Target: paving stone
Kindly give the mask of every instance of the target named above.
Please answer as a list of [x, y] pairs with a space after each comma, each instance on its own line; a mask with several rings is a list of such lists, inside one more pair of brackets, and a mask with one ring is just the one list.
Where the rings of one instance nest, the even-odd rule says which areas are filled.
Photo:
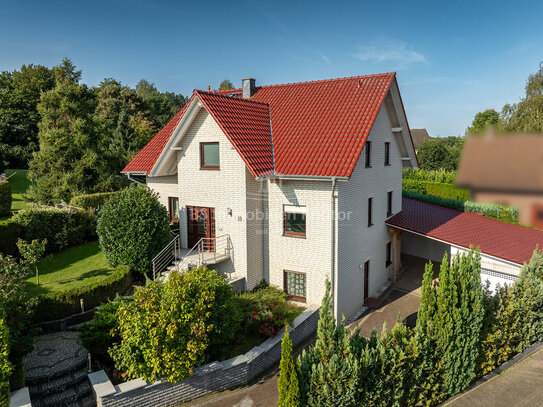
[[26, 382], [29, 387], [33, 407], [95, 407], [96, 404], [86, 369], [88, 352], [81, 344], [77, 332], [61, 332], [35, 337], [35, 348], [24, 360]]
[[77, 371], [85, 367], [87, 363], [88, 353], [81, 343], [76, 332], [61, 332], [40, 336], [35, 339], [35, 349], [24, 359], [25, 375], [25, 379], [28, 384], [36, 383], [58, 377], [64, 376], [72, 372]]

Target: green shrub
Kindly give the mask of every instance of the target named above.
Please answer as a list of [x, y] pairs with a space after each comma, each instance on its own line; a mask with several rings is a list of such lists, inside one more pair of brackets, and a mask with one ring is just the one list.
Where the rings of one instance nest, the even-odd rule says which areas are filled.
[[91, 354], [95, 361], [97, 361], [101, 367], [108, 367], [113, 366], [113, 361], [108, 353], [108, 349], [121, 341], [116, 331], [118, 323], [117, 311], [121, 304], [128, 301], [132, 301], [134, 297], [123, 297], [117, 296], [115, 299], [99, 306], [92, 321], [83, 325], [82, 330], [80, 334], [80, 338], [83, 345]]
[[0, 407], [9, 407], [10, 391], [10, 378], [12, 371], [12, 366], [8, 359], [9, 355], [9, 331], [5, 319], [4, 311], [0, 307]]
[[19, 238], [28, 241], [47, 239], [46, 254], [55, 253], [70, 247], [79, 245], [96, 239], [96, 218], [90, 211], [63, 209], [52, 207], [36, 207], [18, 212], [11, 218], [0, 222], [0, 252], [12, 255], [18, 255], [16, 243]]
[[437, 196], [444, 198], [465, 201], [469, 199], [469, 192], [467, 189], [459, 188], [452, 184], [444, 183], [432, 182], [409, 179], [404, 179], [402, 182], [402, 189], [413, 192]]
[[69, 205], [85, 209], [96, 209], [102, 207], [107, 200], [112, 196], [119, 193], [119, 191], [115, 191], [113, 192], [109, 192], [89, 194], [79, 195], [72, 198]]
[[0, 221], [0, 253], [7, 255], [14, 255], [18, 253], [17, 245], [16, 244], [18, 240], [21, 235], [22, 229], [21, 225], [19, 224], [11, 218], [6, 220]]
[[11, 213], [12, 198], [10, 185], [8, 181], [0, 181], [0, 217], [9, 216]]
[[454, 184], [456, 175], [456, 171], [446, 171], [442, 169], [438, 170], [426, 170], [418, 168], [416, 169], [402, 169], [403, 180], [407, 179], [419, 181]]
[[129, 266], [117, 266], [111, 275], [104, 279], [87, 285], [56, 293], [51, 293], [38, 297], [38, 304], [35, 312], [33, 316], [33, 322], [42, 322], [60, 319], [81, 312], [80, 299], [84, 299], [85, 309], [90, 309], [99, 305], [125, 291], [132, 284], [132, 276]]
[[244, 327], [247, 334], [257, 334], [266, 337], [273, 337], [287, 324], [291, 325], [296, 317], [301, 313], [303, 308], [295, 306], [287, 302], [287, 296], [283, 291], [271, 286], [261, 286], [265, 288], [254, 289], [253, 291], [243, 293], [236, 297], [237, 307], [244, 317]]
[[405, 197], [420, 200], [428, 203], [468, 212], [477, 213], [486, 217], [510, 223], [518, 223], [518, 209], [513, 207], [491, 204], [486, 204], [467, 201], [462, 201], [451, 199], [442, 198], [437, 196], [424, 194], [403, 190], [401, 194]]
[[21, 211], [14, 215], [13, 220], [21, 226], [22, 230], [20, 238], [27, 241], [48, 239], [46, 253], [55, 253], [60, 251], [69, 247], [80, 245], [96, 238], [96, 217], [88, 211], [55, 208], [53, 207], [38, 207]]
[[240, 321], [236, 317], [233, 289], [217, 272], [204, 267], [190, 270], [182, 274], [176, 271], [170, 273], [167, 280], [148, 280], [145, 287], [136, 287], [133, 301], [121, 304], [118, 310], [119, 327], [117, 331], [122, 341], [110, 350], [110, 354], [116, 365], [117, 370], [124, 373], [129, 380], [140, 377], [147, 381], [163, 378], [171, 382], [181, 381], [193, 373], [194, 368], [205, 362], [207, 349], [232, 340], [238, 329]]
[[103, 205], [97, 227], [101, 247], [112, 267], [122, 264], [127, 264], [136, 272], [143, 275], [148, 275], [152, 267], [152, 260], [164, 247], [171, 240], [171, 234], [169, 230], [169, 217], [165, 207], [159, 203], [157, 194], [146, 188], [135, 186], [124, 190], [113, 196]]

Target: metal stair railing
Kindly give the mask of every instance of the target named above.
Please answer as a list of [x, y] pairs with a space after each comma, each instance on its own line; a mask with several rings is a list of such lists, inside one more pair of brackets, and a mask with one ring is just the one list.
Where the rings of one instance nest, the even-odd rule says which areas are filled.
[[227, 234], [216, 237], [210, 238], [203, 238], [198, 242], [199, 246], [198, 254], [199, 256], [199, 266], [207, 263], [205, 253], [213, 253], [213, 264], [217, 264], [217, 256], [223, 256], [230, 257], [232, 247], [230, 238], [231, 237]]
[[153, 275], [153, 279], [156, 279], [175, 259], [179, 257], [180, 251], [180, 238], [178, 234], [153, 258], [152, 263]]

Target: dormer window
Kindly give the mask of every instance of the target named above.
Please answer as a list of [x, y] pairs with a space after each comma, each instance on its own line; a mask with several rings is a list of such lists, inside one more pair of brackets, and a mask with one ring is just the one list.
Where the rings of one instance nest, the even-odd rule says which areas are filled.
[[201, 142], [200, 145], [200, 159], [201, 169], [220, 169], [219, 152], [219, 142]]

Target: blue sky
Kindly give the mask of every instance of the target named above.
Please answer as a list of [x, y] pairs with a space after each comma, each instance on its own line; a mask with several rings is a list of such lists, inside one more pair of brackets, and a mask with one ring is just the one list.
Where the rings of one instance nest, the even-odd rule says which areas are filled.
[[96, 86], [104, 77], [113, 77], [132, 87], [142, 77], [154, 83], [161, 90], [191, 95], [193, 89], [216, 88], [224, 77], [239, 85], [242, 77], [253, 76], [259, 84], [271, 84], [396, 71], [409, 123], [412, 128], [426, 127], [432, 136], [462, 135], [476, 112], [489, 108], [500, 109], [506, 103], [516, 102], [522, 96], [527, 75], [536, 71], [543, 60], [543, 2], [480, 1], [353, 1], [349, 2], [255, 1], [155, 1], [87, 0], [33, 2], [18, 0], [3, 3], [0, 15], [0, 70], [13, 70], [26, 63], [55, 65], [66, 55], [83, 71], [83, 82]]

